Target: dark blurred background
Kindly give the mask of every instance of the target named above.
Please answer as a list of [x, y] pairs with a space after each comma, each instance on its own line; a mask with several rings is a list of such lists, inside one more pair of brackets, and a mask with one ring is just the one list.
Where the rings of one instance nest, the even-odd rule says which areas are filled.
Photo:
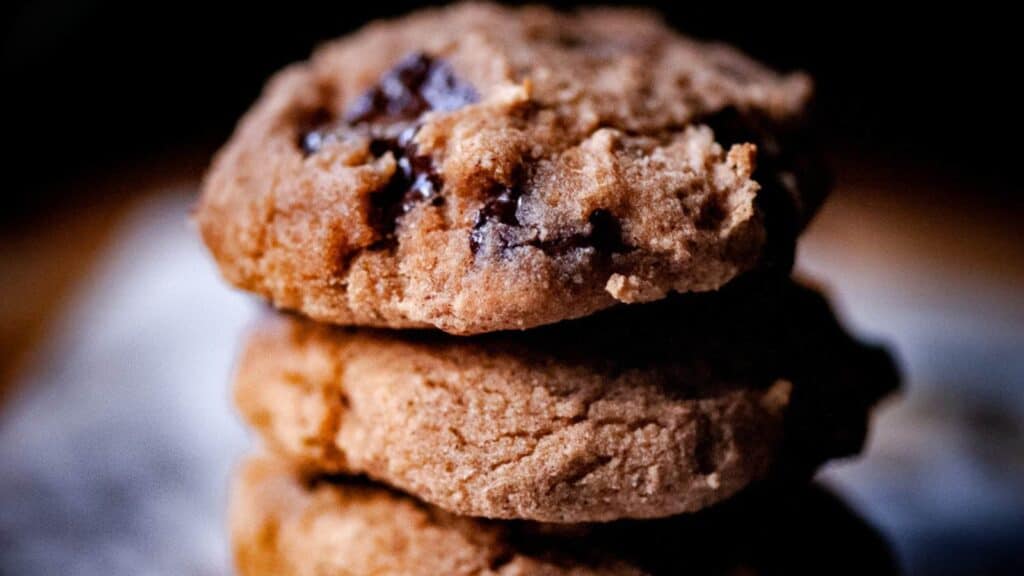
[[[8, 187], [7, 204], [0, 217], [8, 221], [68, 200], [82, 178], [169, 153], [208, 151], [226, 139], [236, 118], [254, 100], [265, 77], [286, 63], [304, 58], [317, 43], [353, 29], [369, 19], [401, 13], [424, 3], [406, 1], [239, 3], [195, 2], [118, 2], [102, 0], [36, 0], [4, 3], [3, 48], [5, 135], [9, 145], [5, 171], [19, 184]], [[806, 69], [818, 80], [821, 121], [829, 147], [847, 155], [899, 164], [900, 169], [933, 171], [970, 194], [985, 194], [1019, 208], [1022, 200], [1006, 186], [1016, 165], [1021, 108], [1016, 76], [1020, 70], [1016, 17], [974, 5], [904, 11], [890, 4], [828, 3], [801, 7], [755, 4], [654, 2], [675, 26], [692, 35], [728, 41], [781, 69]]]

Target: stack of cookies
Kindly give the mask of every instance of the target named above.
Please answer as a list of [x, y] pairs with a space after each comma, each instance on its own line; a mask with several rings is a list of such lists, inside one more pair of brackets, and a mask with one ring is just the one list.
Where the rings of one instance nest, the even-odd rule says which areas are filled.
[[[797, 237], [826, 193], [804, 121], [811, 88], [806, 76], [774, 73], [730, 48], [685, 39], [645, 12], [601, 8], [561, 14], [547, 9], [462, 4], [368, 26], [276, 75], [213, 163], [195, 216], [204, 239], [230, 283], [263, 296], [283, 312], [271, 312], [250, 334], [234, 383], [237, 406], [271, 453], [243, 464], [232, 497], [231, 532], [240, 574], [635, 574], [795, 567], [792, 539], [837, 552], [852, 541], [877, 543], [836, 503], [806, 485], [821, 462], [861, 450], [869, 408], [896, 386], [896, 374], [886, 352], [859, 344], [842, 331], [822, 296], [788, 278]], [[840, 527], [844, 538], [831, 538], [824, 518]]]

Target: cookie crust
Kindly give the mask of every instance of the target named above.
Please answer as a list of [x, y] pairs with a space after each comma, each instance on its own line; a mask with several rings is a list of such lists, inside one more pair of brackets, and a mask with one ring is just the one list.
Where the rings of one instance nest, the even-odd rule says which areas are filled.
[[867, 410], [897, 383], [890, 359], [884, 352], [857, 344], [841, 331], [822, 299], [812, 292], [782, 280], [661, 302], [627, 311], [617, 310], [524, 333], [501, 333], [466, 339], [437, 334], [331, 328], [294, 317], [271, 316], [252, 333], [236, 376], [235, 400], [242, 413], [272, 449], [309, 468], [329, 472], [362, 473], [440, 507], [464, 515], [564, 523], [667, 516], [701, 509], [729, 497], [775, 468], [808, 472], [825, 459], [858, 452], [863, 440]]
[[265, 297], [275, 305], [327, 323], [398, 328], [434, 326], [457, 335], [526, 328], [583, 316], [616, 304], [657, 300], [669, 293], [716, 289], [746, 270], [790, 260], [793, 240], [825, 192], [799, 152], [811, 83], [802, 74], [778, 75], [725, 46], [698, 43], [676, 34], [650, 14], [634, 10], [592, 9], [565, 15], [542, 7], [507, 8], [486, 4], [465, 4], [378, 23], [322, 47], [309, 59], [277, 74], [210, 167], [195, 217], [202, 236], [229, 282]]
[[841, 562], [840, 572], [854, 574], [897, 574], [890, 552], [881, 537], [832, 496], [815, 487], [747, 493], [723, 506], [700, 514], [657, 521], [623, 522], [600, 525], [546, 525], [526, 522], [490, 521], [455, 516], [383, 487], [351, 478], [313, 479], [277, 460], [251, 457], [241, 468], [233, 486], [230, 519], [231, 536], [237, 568], [241, 576], [482, 575], [572, 575], [781, 574], [817, 573]]

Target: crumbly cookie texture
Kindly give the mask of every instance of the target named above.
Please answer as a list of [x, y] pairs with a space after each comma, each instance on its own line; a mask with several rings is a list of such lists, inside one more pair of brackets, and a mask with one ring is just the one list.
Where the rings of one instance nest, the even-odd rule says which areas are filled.
[[896, 385], [893, 369], [886, 353], [856, 344], [839, 329], [823, 301], [815, 293], [782, 281], [731, 286], [725, 290], [604, 313], [523, 333], [507, 332], [466, 339], [441, 334], [334, 328], [289, 316], [274, 315], [252, 332], [236, 376], [235, 398], [240, 411], [273, 450], [313, 470], [365, 474], [449, 511], [465, 515], [562, 523], [660, 517], [701, 509], [730, 496], [776, 468], [807, 473], [825, 459], [859, 451], [870, 406]]
[[399, 328], [434, 326], [457, 335], [526, 328], [589, 314], [616, 304], [657, 300], [669, 293], [712, 290], [755, 266], [788, 266], [794, 240], [825, 191], [808, 156], [802, 123], [812, 87], [805, 75], [778, 75], [725, 46], [696, 42], [674, 33], [648, 12], [593, 8], [565, 15], [542, 7], [508, 8], [485, 4], [465, 4], [376, 23], [320, 48], [309, 61], [289, 67], [275, 76], [212, 164], [194, 219], [228, 281], [266, 297], [276, 306], [328, 323]]
[[835, 498], [816, 488], [753, 492], [704, 513], [657, 521], [555, 526], [523, 522], [500, 522], [459, 517], [377, 485], [346, 477], [312, 478], [284, 463], [263, 457], [247, 460], [236, 477], [231, 495], [230, 531], [239, 576], [452, 576], [575, 575], [579, 576], [773, 574], [815, 573], [840, 561], [845, 574], [894, 574], [898, 572], [883, 540]]

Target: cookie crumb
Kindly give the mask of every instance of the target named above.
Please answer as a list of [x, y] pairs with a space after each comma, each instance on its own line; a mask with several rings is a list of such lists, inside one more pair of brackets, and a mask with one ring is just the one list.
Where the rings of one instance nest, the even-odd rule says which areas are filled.
[[616, 273], [609, 277], [605, 289], [615, 300], [625, 303], [637, 303], [655, 300], [664, 297], [665, 291], [657, 285], [650, 283], [635, 275], [626, 276], [622, 274]]

